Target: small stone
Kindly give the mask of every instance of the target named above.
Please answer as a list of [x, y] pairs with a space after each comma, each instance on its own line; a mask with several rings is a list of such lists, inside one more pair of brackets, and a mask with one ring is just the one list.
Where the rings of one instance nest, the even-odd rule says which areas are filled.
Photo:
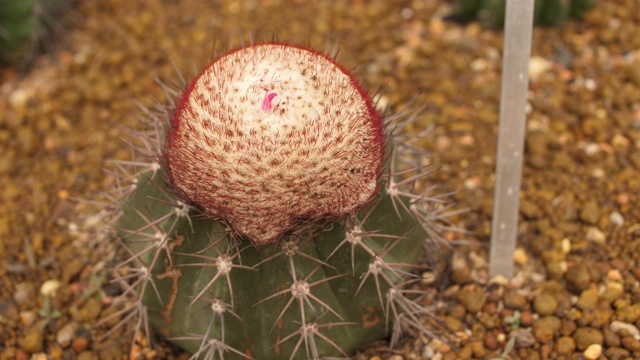
[[594, 360], [599, 359], [602, 353], [602, 345], [596, 344], [592, 344], [587, 347], [583, 354], [586, 359], [589, 360]]
[[536, 340], [540, 343], [545, 343], [553, 339], [555, 333], [559, 331], [561, 327], [561, 320], [554, 316], [546, 316], [541, 318], [534, 322], [533, 327], [533, 334]]
[[75, 338], [73, 339], [71, 347], [76, 353], [80, 353], [88, 349], [91, 342], [91, 333], [86, 329], [82, 328], [77, 330], [75, 334]]
[[602, 231], [596, 227], [589, 227], [586, 233], [585, 238], [587, 241], [603, 245], [606, 243], [606, 236], [603, 231]]
[[496, 350], [498, 347], [498, 342], [496, 336], [493, 332], [489, 331], [487, 331], [484, 335], [483, 340], [485, 347], [490, 350]]
[[28, 282], [24, 282], [17, 284], [13, 296], [14, 300], [18, 306], [22, 305], [33, 299], [35, 291], [32, 283]]
[[623, 216], [620, 212], [616, 211], [614, 211], [610, 214], [609, 218], [611, 222], [612, 223], [619, 227], [621, 227], [624, 225], [625, 221], [624, 217]]
[[19, 309], [13, 300], [8, 300], [0, 302], [0, 323], [17, 323], [19, 320]]
[[505, 306], [515, 309], [523, 309], [527, 301], [526, 298], [522, 293], [515, 289], [509, 289], [505, 291], [503, 299]]
[[550, 294], [546, 293], [543, 293], [534, 298], [533, 305], [535, 312], [541, 316], [545, 316], [553, 314], [557, 307], [558, 303], [556, 299]]
[[627, 149], [630, 143], [630, 140], [624, 136], [619, 134], [615, 134], [612, 138], [611, 140], [611, 144], [615, 149], [620, 150], [622, 150]]
[[41, 295], [46, 296], [54, 296], [61, 285], [61, 282], [57, 280], [52, 279], [44, 282], [41, 287], [40, 290]]
[[618, 319], [623, 322], [632, 323], [637, 322], [640, 318], [640, 304], [635, 304], [633, 305], [623, 306], [619, 307], [616, 311], [616, 315]]
[[530, 59], [528, 72], [530, 80], [533, 82], [537, 81], [540, 77], [542, 75], [548, 71], [551, 67], [551, 62], [543, 57], [537, 56], [532, 56]]
[[626, 335], [636, 338], [640, 339], [640, 331], [637, 327], [632, 324], [616, 320], [616, 321], [611, 322], [610, 327], [611, 330], [617, 334], [619, 333], [626, 332]]
[[582, 221], [588, 224], [596, 224], [600, 216], [600, 212], [598, 203], [594, 201], [587, 201], [583, 206], [580, 211], [579, 216]]
[[534, 345], [536, 341], [530, 330], [522, 329], [518, 329], [511, 332], [510, 336], [515, 339], [515, 343], [518, 348], [523, 348], [530, 347]]
[[88, 351], [83, 351], [77, 355], [76, 360], [98, 360], [97, 356], [95, 356], [92, 352]]
[[640, 341], [630, 336], [626, 336], [621, 339], [621, 342], [622, 346], [632, 352], [640, 352]]
[[567, 336], [573, 334], [577, 328], [577, 326], [575, 322], [570, 320], [564, 319], [562, 322], [561, 330], [561, 334], [565, 336]]
[[523, 248], [519, 247], [515, 249], [514, 256], [514, 260], [516, 264], [521, 265], [526, 265], [528, 262], [528, 256], [526, 252]]
[[567, 288], [575, 293], [579, 293], [587, 289], [590, 284], [591, 280], [590, 276], [589, 269], [584, 263], [580, 263], [568, 268], [565, 274], [565, 278], [567, 282]]
[[123, 354], [122, 347], [118, 346], [108, 346], [99, 351], [99, 359], [102, 360], [119, 360], [123, 358]]
[[71, 342], [74, 337], [75, 333], [77, 329], [77, 324], [72, 321], [63, 326], [59, 329], [56, 335], [56, 342], [64, 348], [70, 345]]
[[616, 300], [620, 299], [624, 294], [624, 287], [622, 283], [618, 282], [609, 282], [606, 286], [604, 292], [600, 295], [600, 299], [604, 300], [610, 303], [612, 303]]
[[404, 360], [404, 357], [400, 355], [391, 355], [389, 358], [389, 360]]
[[25, 336], [19, 339], [18, 343], [23, 350], [29, 353], [40, 353], [43, 349], [44, 332], [45, 324], [41, 322], [38, 322], [33, 324], [26, 333]]
[[577, 346], [576, 346], [578, 350], [582, 351], [586, 350], [589, 346], [594, 344], [601, 345], [603, 344], [603, 336], [602, 332], [598, 329], [590, 327], [583, 327], [577, 329], [573, 336]]
[[570, 239], [566, 238], [563, 238], [561, 242], [561, 247], [562, 253], [567, 254], [569, 254], [571, 251], [571, 243]]
[[618, 269], [612, 269], [608, 271], [606, 276], [608, 280], [613, 281], [622, 281], [623, 279], [622, 275]]
[[559, 338], [558, 338], [555, 345], [555, 350], [561, 355], [570, 355], [575, 351], [576, 345], [574, 339], [570, 336], [563, 336]]
[[474, 359], [475, 358], [483, 358], [486, 356], [487, 352], [484, 345], [482, 341], [476, 340], [471, 342], [471, 347]]
[[523, 311], [521, 314], [520, 321], [520, 325], [524, 327], [530, 327], [533, 323], [533, 315], [531, 311]]
[[102, 309], [102, 303], [98, 299], [94, 298], [90, 298], [74, 315], [74, 319], [80, 321], [86, 321], [96, 319], [99, 315]]
[[598, 289], [594, 286], [588, 289], [584, 290], [580, 295], [576, 304], [577, 307], [582, 310], [593, 310], [596, 308], [598, 300]]
[[462, 331], [464, 328], [462, 322], [456, 318], [451, 316], [447, 316], [444, 318], [444, 322], [447, 327], [448, 328], [453, 332]]
[[477, 286], [467, 286], [462, 289], [458, 294], [458, 300], [465, 308], [468, 312], [472, 313], [476, 313], [481, 310], [484, 305], [486, 301], [486, 295], [483, 289]]
[[620, 336], [617, 335], [616, 332], [611, 329], [607, 328], [604, 328], [603, 330], [604, 344], [608, 347], [619, 347], [621, 344], [621, 340]]
[[631, 354], [628, 350], [618, 347], [610, 347], [612, 348], [608, 348], [605, 352], [605, 355], [608, 360], [625, 360], [629, 359]]

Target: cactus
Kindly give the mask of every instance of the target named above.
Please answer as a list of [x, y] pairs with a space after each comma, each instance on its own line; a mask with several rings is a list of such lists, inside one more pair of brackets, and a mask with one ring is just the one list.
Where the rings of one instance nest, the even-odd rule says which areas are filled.
[[41, 48], [48, 35], [49, 29], [54, 25], [55, 17], [69, 1], [65, 0], [0, 0], [0, 63], [26, 66], [32, 61], [35, 55]]
[[[127, 257], [114, 268], [115, 279], [124, 289], [113, 318], [126, 314], [120, 325], [133, 322], [135, 335], [156, 333], [191, 352], [194, 358], [312, 359], [349, 356], [362, 346], [390, 335], [393, 346], [405, 331], [429, 333], [423, 318], [430, 313], [419, 304], [421, 292], [406, 286], [420, 279], [414, 272], [426, 248], [434, 251], [438, 213], [428, 209], [441, 203], [426, 195], [412, 194], [415, 182], [429, 174], [429, 166], [400, 170], [403, 145], [390, 129], [398, 116], [382, 117], [371, 97], [346, 69], [336, 63], [333, 57], [299, 46], [277, 43], [261, 43], [239, 48], [215, 59], [190, 83], [171, 107], [156, 112], [145, 109], [148, 129], [138, 134], [143, 143], [135, 148], [142, 154], [133, 161], [114, 161], [119, 184], [113, 196], [117, 211], [116, 227]], [[110, 336], [125, 327], [116, 325], [104, 336]]]
[[[559, 26], [565, 21], [570, 18], [579, 18], [594, 5], [595, 0], [536, 0], [534, 10], [534, 24], [542, 26]], [[485, 28], [500, 28], [504, 26], [506, 0], [453, 0], [454, 9], [454, 13], [458, 16], [470, 19], [475, 19], [481, 23]]]

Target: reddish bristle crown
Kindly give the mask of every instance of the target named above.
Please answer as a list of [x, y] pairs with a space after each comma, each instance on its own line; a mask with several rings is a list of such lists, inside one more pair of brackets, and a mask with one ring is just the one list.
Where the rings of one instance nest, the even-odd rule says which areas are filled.
[[184, 93], [178, 104], [168, 131], [163, 161], [169, 182], [176, 193], [198, 207], [205, 215], [226, 221], [238, 235], [247, 237], [256, 247], [272, 243], [301, 224], [339, 218], [362, 208], [376, 195], [385, 152], [382, 118], [375, 109], [369, 96], [348, 71], [334, 62], [330, 57], [303, 47], [274, 43], [253, 45], [238, 49], [213, 60]]

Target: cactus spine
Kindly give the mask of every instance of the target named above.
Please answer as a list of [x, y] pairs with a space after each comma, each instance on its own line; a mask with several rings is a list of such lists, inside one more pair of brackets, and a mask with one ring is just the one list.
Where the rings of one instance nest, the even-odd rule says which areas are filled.
[[128, 314], [124, 321], [137, 317], [135, 331], [156, 332], [193, 353], [193, 358], [314, 359], [329, 356], [349, 356], [366, 344], [392, 334], [392, 344], [407, 330], [429, 333], [420, 319], [428, 312], [418, 304], [419, 296], [404, 286], [416, 280], [413, 271], [426, 244], [432, 239], [432, 215], [425, 211], [432, 198], [410, 193], [413, 182], [427, 174], [423, 167], [403, 172], [396, 170], [399, 143], [395, 143], [370, 97], [352, 76], [330, 57], [307, 48], [277, 43], [248, 45], [215, 59], [185, 90], [174, 108], [157, 115], [148, 110], [150, 130], [144, 133], [141, 161], [115, 162], [121, 181], [115, 196], [118, 210], [117, 228], [128, 256], [113, 272], [125, 289], [118, 314]]

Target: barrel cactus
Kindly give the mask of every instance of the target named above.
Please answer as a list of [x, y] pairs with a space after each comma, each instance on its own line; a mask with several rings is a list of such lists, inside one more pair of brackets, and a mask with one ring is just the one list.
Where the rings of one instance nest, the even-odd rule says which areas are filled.
[[69, 0], [0, 0], [0, 65], [5, 64], [26, 66], [35, 56], [49, 36], [49, 29], [55, 24], [59, 24], [60, 20], [55, 18], [64, 8], [68, 6]]
[[[216, 58], [177, 95], [174, 105], [156, 111], [146, 110], [148, 129], [139, 133], [141, 141], [134, 161], [114, 161], [119, 180], [114, 195], [117, 211], [116, 228], [127, 257], [113, 269], [115, 280], [124, 286], [114, 317], [125, 314], [123, 323], [134, 323], [136, 335], [156, 333], [192, 353], [194, 358], [308, 359], [351, 356], [359, 347], [391, 335], [392, 344], [406, 331], [429, 333], [423, 322], [428, 310], [419, 305], [420, 291], [406, 285], [421, 279], [414, 270], [434, 238], [435, 213], [427, 210], [434, 197], [412, 193], [415, 182], [430, 172], [425, 166], [403, 169], [399, 154], [406, 152], [389, 124], [398, 125], [395, 116], [382, 116], [373, 99], [346, 69], [335, 62], [334, 57], [301, 46], [279, 43], [261, 43], [241, 47]], [[111, 323], [113, 333], [123, 328]]]
[[[595, 0], [535, 0], [534, 15], [534, 24], [542, 26], [559, 26], [570, 18], [578, 18], [582, 17], [584, 13], [594, 5]], [[456, 16], [478, 20], [485, 28], [500, 28], [504, 26], [506, 4], [506, 0], [453, 0], [454, 10]]]

